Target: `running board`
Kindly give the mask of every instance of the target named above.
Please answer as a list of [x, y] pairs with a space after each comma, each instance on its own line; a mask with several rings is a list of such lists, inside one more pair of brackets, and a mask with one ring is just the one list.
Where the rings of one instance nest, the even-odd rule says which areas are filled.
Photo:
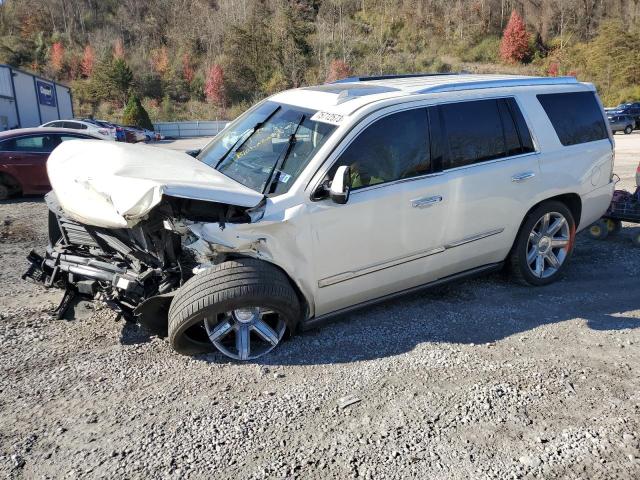
[[301, 322], [300, 329], [304, 331], [315, 328], [337, 317], [365, 307], [380, 303], [406, 295], [457, 281], [464, 280], [501, 270], [505, 262], [499, 262], [471, 269], [452, 275], [421, 285], [383, 296], [316, 317], [311, 318]]

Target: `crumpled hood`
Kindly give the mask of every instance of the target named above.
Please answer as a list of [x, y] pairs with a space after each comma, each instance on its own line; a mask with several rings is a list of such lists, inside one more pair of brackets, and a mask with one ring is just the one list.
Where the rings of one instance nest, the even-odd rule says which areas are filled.
[[90, 140], [65, 141], [53, 151], [47, 162], [47, 169], [50, 182], [61, 207], [69, 216], [83, 223], [110, 228], [121, 228], [133, 226], [161, 201], [163, 195], [208, 201], [244, 207], [255, 207], [263, 200], [263, 195], [235, 181], [185, 153], [156, 147]]

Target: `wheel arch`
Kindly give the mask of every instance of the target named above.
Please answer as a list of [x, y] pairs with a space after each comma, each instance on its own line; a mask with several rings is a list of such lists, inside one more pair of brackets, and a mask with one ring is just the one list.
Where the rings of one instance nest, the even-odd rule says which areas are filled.
[[[246, 258], [250, 258], [261, 261], [280, 271], [288, 280], [292, 288], [293, 288], [300, 303], [300, 308], [302, 313], [301, 318], [296, 327], [296, 328], [306, 319], [310, 317], [311, 309], [310, 300], [307, 298], [299, 284], [291, 276], [287, 271], [277, 264], [267, 259], [247, 255], [240, 253], [235, 254], [230, 254], [226, 256], [224, 261]], [[289, 332], [293, 334], [293, 331]]]
[[523, 217], [517, 231], [510, 250], [511, 252], [517, 243], [518, 235], [529, 216], [534, 210], [542, 204], [549, 201], [558, 201], [564, 204], [570, 211], [573, 216], [576, 230], [577, 230], [580, 223], [582, 208], [582, 201], [579, 195], [575, 193], [566, 193], [546, 198], [531, 206], [530, 208]]
[[18, 179], [12, 174], [5, 171], [0, 171], [0, 183], [4, 183], [6, 185], [15, 189], [14, 193], [19, 193], [23, 191], [22, 185]]

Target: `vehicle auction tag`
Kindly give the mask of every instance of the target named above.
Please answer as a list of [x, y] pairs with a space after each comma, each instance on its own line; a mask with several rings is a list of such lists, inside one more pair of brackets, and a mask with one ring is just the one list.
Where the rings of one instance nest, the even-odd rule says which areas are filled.
[[344, 118], [344, 116], [342, 115], [327, 112], [317, 111], [311, 118], [312, 121], [314, 121], [336, 125], [340, 125]]

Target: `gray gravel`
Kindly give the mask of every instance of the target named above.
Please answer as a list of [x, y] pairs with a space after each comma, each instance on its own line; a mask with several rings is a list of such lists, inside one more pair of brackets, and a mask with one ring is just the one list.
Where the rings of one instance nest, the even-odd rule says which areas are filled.
[[[631, 246], [630, 235], [639, 228], [627, 224], [620, 235], [600, 243], [580, 236], [567, 278], [555, 285], [534, 289], [516, 286], [500, 274], [407, 297], [349, 315], [325, 327], [292, 338], [259, 363], [230, 363], [218, 353], [190, 359], [173, 353], [165, 341], [117, 320], [111, 312], [86, 303], [79, 306], [73, 320], [52, 320], [49, 315], [61, 294], [19, 280], [29, 249], [45, 245], [46, 207], [39, 198], [0, 204], [0, 388], [0, 477], [7, 478], [238, 478], [595, 478], [638, 479], [640, 473], [640, 250]], [[629, 140], [640, 148], [640, 134]]]

